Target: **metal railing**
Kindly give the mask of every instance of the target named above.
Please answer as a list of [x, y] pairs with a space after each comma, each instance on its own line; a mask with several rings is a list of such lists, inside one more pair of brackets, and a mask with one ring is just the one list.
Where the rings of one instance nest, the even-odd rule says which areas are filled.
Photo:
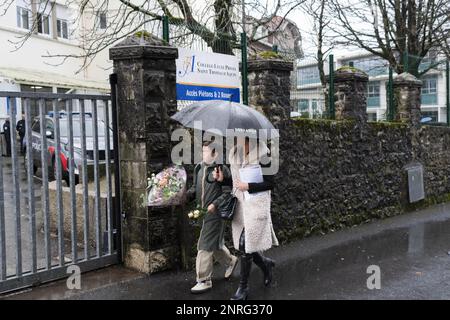
[[[0, 98], [6, 98], [9, 106], [8, 117], [10, 124], [10, 135], [4, 133], [4, 143], [0, 157], [0, 293], [68, 276], [66, 267], [77, 264], [83, 272], [119, 262], [121, 253], [120, 236], [120, 185], [115, 94], [113, 101], [109, 95], [90, 95], [12, 92], [0, 92]], [[20, 101], [25, 123], [24, 158], [20, 158], [16, 132], [17, 112]], [[32, 103], [38, 107], [38, 115], [32, 120]], [[11, 161], [2, 154], [11, 154]], [[48, 106], [49, 102], [52, 107], [49, 114]], [[114, 131], [110, 129], [111, 118]], [[63, 188], [63, 181], [69, 184]], [[34, 175], [40, 169], [40, 175]]]

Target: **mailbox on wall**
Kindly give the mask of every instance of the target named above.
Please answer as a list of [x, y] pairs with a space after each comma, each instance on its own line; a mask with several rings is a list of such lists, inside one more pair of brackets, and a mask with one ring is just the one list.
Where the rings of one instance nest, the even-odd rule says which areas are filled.
[[406, 169], [408, 176], [409, 203], [411, 203], [419, 201], [425, 199], [424, 185], [423, 172], [423, 166], [420, 164], [415, 164], [407, 167]]

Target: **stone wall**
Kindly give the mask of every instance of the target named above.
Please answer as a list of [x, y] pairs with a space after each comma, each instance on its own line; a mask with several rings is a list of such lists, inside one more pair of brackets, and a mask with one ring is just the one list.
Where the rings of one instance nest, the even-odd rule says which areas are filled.
[[[274, 59], [249, 61], [249, 102], [268, 117], [280, 131], [280, 171], [275, 177], [276, 185], [272, 199], [272, 214], [275, 231], [282, 243], [314, 234], [322, 234], [370, 221], [395, 215], [437, 202], [450, 200], [450, 128], [421, 126], [417, 117], [421, 83], [408, 74], [403, 74], [394, 84], [397, 123], [367, 123], [365, 111], [368, 77], [355, 68], [345, 68], [336, 72], [336, 89], [335, 93], [336, 121], [323, 120], [289, 119], [290, 72], [293, 68], [292, 62]], [[170, 134], [176, 124], [168, 119], [176, 111], [175, 74], [176, 48], [169, 47], [161, 40], [148, 35], [130, 37], [110, 50], [118, 83], [117, 91], [119, 126], [122, 210], [126, 217], [123, 223], [123, 251], [126, 266], [150, 273], [182, 265], [189, 268], [199, 228], [189, 226], [183, 207], [149, 208], [146, 203], [146, 178], [170, 163]], [[406, 166], [420, 163], [424, 169], [425, 199], [410, 205], [409, 201]], [[192, 174], [192, 166], [186, 166], [187, 170]]]
[[[273, 195], [272, 214], [276, 232], [282, 242], [315, 234], [324, 234], [345, 227], [349, 227], [373, 220], [400, 214], [431, 203], [447, 200], [450, 190], [450, 128], [422, 126], [417, 133], [421, 143], [417, 150], [417, 156], [413, 156], [412, 132], [406, 123], [369, 123], [363, 128], [359, 127], [356, 121], [336, 121], [299, 119], [292, 121], [288, 143], [290, 152], [283, 161], [282, 172], [276, 176], [276, 189]], [[424, 168], [424, 182], [426, 199], [414, 204], [409, 204], [406, 165], [413, 162], [420, 162]]]
[[[275, 176], [276, 184], [272, 199], [272, 214], [275, 230], [281, 241], [285, 242], [314, 234], [323, 234], [374, 220], [396, 215], [435, 203], [450, 200], [450, 128], [424, 126], [420, 125], [420, 81], [413, 76], [405, 73], [398, 76], [394, 82], [396, 122], [366, 122], [367, 75], [355, 68], [344, 67], [336, 70], [335, 97], [336, 120], [284, 119], [280, 126], [279, 117], [266, 108], [261, 111], [280, 129], [280, 172]], [[276, 111], [284, 106], [277, 103], [283, 100], [284, 88], [289, 88], [287, 62], [257, 61], [258, 68], [249, 68], [249, 79], [260, 79], [258, 83], [249, 82], [250, 104], [264, 107], [264, 101], [270, 101]], [[424, 170], [425, 199], [414, 203], [409, 202], [408, 176], [406, 168], [413, 164], [421, 164]], [[283, 88], [276, 90], [277, 84]], [[276, 91], [277, 98], [272, 97]]]

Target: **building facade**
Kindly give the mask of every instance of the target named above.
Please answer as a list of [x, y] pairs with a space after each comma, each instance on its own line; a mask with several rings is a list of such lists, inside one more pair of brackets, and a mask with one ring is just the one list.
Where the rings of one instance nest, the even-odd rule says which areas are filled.
[[[387, 87], [389, 76], [389, 69], [387, 61], [371, 54], [361, 53], [356, 54], [341, 56], [336, 59], [335, 64], [336, 68], [347, 65], [353, 64], [354, 67], [362, 70], [369, 75], [369, 79], [367, 97], [367, 112], [369, 121], [378, 121], [386, 119], [387, 103]], [[297, 69], [297, 80], [296, 87], [291, 96], [291, 99], [294, 111], [304, 116], [314, 117], [316, 115], [321, 115], [325, 107], [324, 94], [324, 90], [321, 84], [318, 68], [316, 63], [309, 63], [299, 62]], [[422, 103], [421, 107], [422, 113], [422, 118], [431, 118], [430, 121], [435, 122], [446, 122], [446, 84], [445, 63], [441, 63], [437, 67], [430, 70], [424, 74], [421, 78], [423, 82], [422, 93]], [[426, 70], [432, 64], [439, 60], [445, 61], [444, 57], [433, 57], [427, 56], [422, 60], [419, 70]], [[328, 61], [325, 65], [325, 72], [328, 77], [329, 74]]]
[[[85, 53], [84, 46], [84, 41], [88, 35], [87, 31], [94, 32], [102, 32], [107, 26], [107, 13], [100, 10], [87, 9], [83, 15], [79, 16], [79, 5], [77, 1], [73, 2], [57, 0], [52, 2], [36, 0], [14, 0], [4, 15], [0, 16], [0, 91], [63, 93], [104, 94], [110, 91], [108, 78], [113, 66], [107, 57], [107, 50], [98, 54], [86, 68], [81, 68], [83, 62], [81, 57]], [[0, 98], [0, 118], [6, 119], [11, 103], [4, 98]], [[19, 100], [17, 110], [18, 115], [23, 111]], [[32, 114], [37, 114], [37, 106], [32, 107]], [[64, 56], [74, 56], [64, 60]]]

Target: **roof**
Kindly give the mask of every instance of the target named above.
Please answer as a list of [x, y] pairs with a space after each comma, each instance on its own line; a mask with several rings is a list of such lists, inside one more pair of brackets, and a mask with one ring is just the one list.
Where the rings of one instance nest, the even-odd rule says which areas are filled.
[[29, 69], [0, 67], [0, 76], [12, 79], [19, 83], [28, 84], [36, 84], [48, 86], [57, 86], [81, 89], [93, 89], [101, 91], [110, 91], [110, 85], [106, 80], [105, 82], [83, 79], [79, 79], [55, 73]]

